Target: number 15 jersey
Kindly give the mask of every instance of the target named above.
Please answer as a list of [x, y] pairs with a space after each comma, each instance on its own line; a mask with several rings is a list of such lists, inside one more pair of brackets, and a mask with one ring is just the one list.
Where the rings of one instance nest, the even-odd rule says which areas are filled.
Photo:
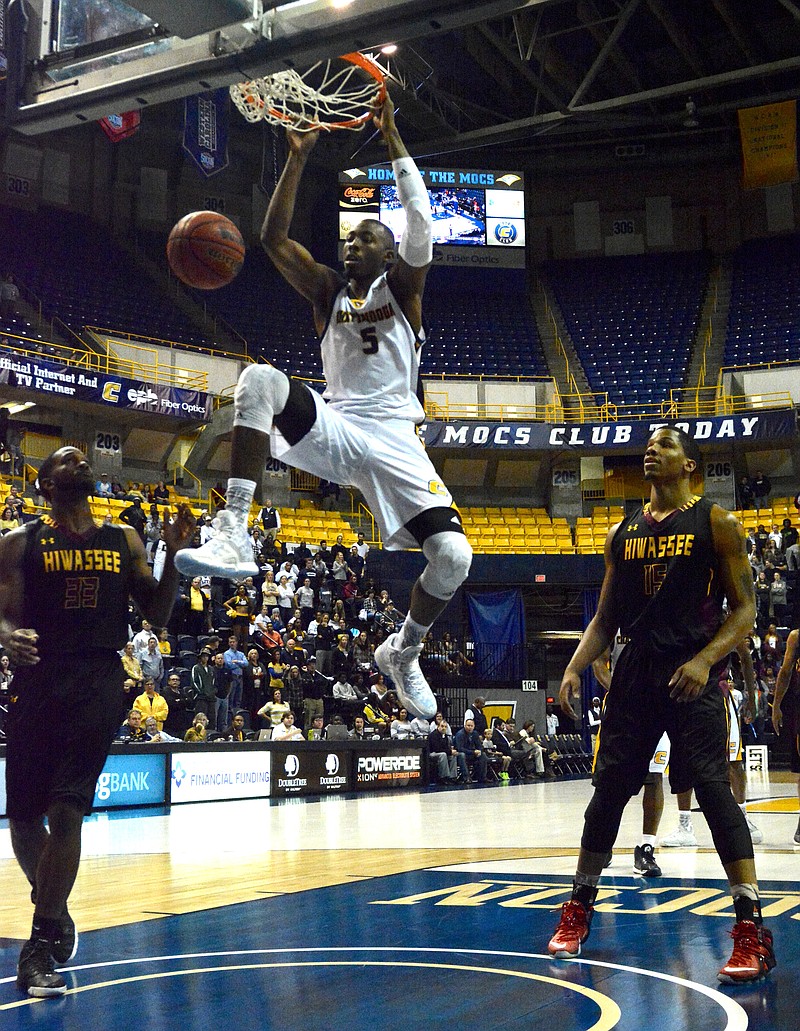
[[424, 419], [424, 412], [417, 394], [421, 348], [424, 342], [424, 334], [416, 335], [387, 282], [387, 274], [383, 273], [371, 285], [365, 299], [349, 298], [347, 284], [336, 294], [328, 322], [321, 339], [323, 370], [327, 386], [323, 396], [333, 408], [345, 414], [374, 419], [401, 419], [421, 423]]

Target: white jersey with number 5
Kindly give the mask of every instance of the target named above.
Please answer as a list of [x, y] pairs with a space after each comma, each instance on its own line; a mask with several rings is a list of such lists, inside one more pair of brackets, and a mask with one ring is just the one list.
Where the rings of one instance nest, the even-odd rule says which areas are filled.
[[419, 374], [420, 352], [425, 336], [415, 334], [388, 285], [385, 272], [371, 284], [365, 299], [357, 300], [349, 297], [347, 284], [342, 288], [334, 300], [329, 320], [321, 339], [323, 370], [327, 385], [323, 396], [333, 408], [343, 413], [364, 418], [410, 420], [418, 423], [424, 421], [424, 411], [416, 394]]

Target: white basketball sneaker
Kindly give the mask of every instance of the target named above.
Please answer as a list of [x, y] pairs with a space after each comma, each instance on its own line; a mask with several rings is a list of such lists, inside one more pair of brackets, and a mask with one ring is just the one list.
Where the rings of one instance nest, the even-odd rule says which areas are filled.
[[260, 571], [254, 560], [251, 540], [245, 527], [232, 512], [223, 509], [212, 522], [217, 534], [199, 548], [185, 548], [176, 553], [174, 563], [180, 574], [190, 577], [205, 575], [234, 579], [257, 575]]
[[745, 814], [747, 824], [753, 844], [761, 844], [763, 841], [763, 833], [751, 819], [748, 814]]
[[391, 678], [401, 703], [410, 711], [419, 716], [430, 719], [434, 716], [437, 710], [437, 704], [433, 694], [420, 668], [418, 660], [422, 650], [422, 645], [398, 648], [399, 633], [394, 633], [375, 649], [375, 661], [382, 673]]
[[698, 842], [693, 830], [693, 826], [691, 821], [686, 825], [680, 824], [673, 833], [663, 838], [660, 843], [661, 847], [698, 847]]

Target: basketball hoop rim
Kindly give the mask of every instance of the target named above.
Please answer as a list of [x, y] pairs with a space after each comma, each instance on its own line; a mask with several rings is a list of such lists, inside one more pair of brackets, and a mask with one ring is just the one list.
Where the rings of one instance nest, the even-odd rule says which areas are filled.
[[[385, 82], [386, 74], [374, 60], [361, 52], [356, 51], [340, 56], [340, 60], [348, 62], [360, 68], [373, 78], [378, 86], [377, 98], [379, 103], [383, 103], [387, 94]], [[373, 115], [372, 110], [366, 110], [364, 114], [355, 118], [339, 121], [323, 121], [315, 122], [308, 127], [312, 130], [332, 131], [357, 128], [367, 123]], [[296, 123], [297, 117], [272, 107], [267, 108], [268, 113], [289, 128]]]

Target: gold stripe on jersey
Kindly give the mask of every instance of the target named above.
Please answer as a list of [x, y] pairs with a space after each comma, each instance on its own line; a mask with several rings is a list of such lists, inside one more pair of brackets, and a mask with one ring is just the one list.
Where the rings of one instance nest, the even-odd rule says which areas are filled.
[[[701, 500], [701, 496], [697, 495], [693, 495], [684, 505], [674, 511], [686, 511], [690, 509]], [[651, 510], [649, 500], [643, 507], [643, 514], [649, 514]]]

